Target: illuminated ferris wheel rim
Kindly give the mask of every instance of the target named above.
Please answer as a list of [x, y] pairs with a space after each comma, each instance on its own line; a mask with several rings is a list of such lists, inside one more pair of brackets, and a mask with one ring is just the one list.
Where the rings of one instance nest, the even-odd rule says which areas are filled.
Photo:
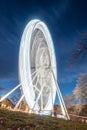
[[[56, 80], [57, 78], [57, 73], [56, 64], [55, 53], [52, 39], [49, 31], [46, 25], [42, 21], [35, 19], [37, 20], [33, 20], [28, 23], [24, 30], [22, 37], [20, 46], [19, 59], [19, 75], [20, 81], [22, 84], [22, 89], [25, 99], [27, 103], [30, 108], [33, 108], [34, 102], [35, 104], [34, 98], [35, 94], [32, 87], [32, 83], [31, 80], [32, 82], [31, 73], [31, 67], [30, 58], [29, 60], [30, 56], [30, 51], [32, 42], [31, 41], [33, 32], [37, 29], [41, 31], [43, 34], [47, 43], [48, 49], [49, 49], [51, 64], [51, 69], [53, 70]], [[47, 103], [45, 108], [44, 109], [44, 110], [48, 110], [52, 109], [51, 100], [50, 99]], [[56, 90], [54, 86], [53, 88], [53, 101], [54, 103], [56, 92]], [[38, 109], [38, 106], [36, 106], [36, 109]]]

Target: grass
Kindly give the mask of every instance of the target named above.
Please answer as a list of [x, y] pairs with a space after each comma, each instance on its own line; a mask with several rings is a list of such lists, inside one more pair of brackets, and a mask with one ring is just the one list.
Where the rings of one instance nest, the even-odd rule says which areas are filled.
[[33, 114], [30, 114], [21, 112], [17, 112], [5, 110], [0, 109], [0, 130], [87, 130], [87, 124], [85, 123], [73, 121], [69, 120], [71, 121], [68, 121], [56, 118], [57, 117], [41, 116]]

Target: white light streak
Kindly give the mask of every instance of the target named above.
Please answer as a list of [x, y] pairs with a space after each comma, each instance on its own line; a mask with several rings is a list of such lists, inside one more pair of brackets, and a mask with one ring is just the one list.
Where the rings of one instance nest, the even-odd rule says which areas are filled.
[[[57, 69], [56, 64], [55, 53], [52, 39], [49, 31], [47, 27], [44, 23], [39, 20], [35, 19], [35, 20], [30, 21], [27, 25], [22, 36], [20, 47], [19, 60], [19, 72], [20, 82], [22, 82], [25, 78], [26, 80], [27, 81], [22, 84], [22, 90], [25, 97], [25, 99], [27, 103], [30, 108], [31, 109], [39, 111], [42, 107], [43, 111], [42, 112], [42, 114], [45, 114], [45, 111], [49, 111], [48, 114], [53, 110], [53, 105], [55, 100], [56, 94], [56, 90], [59, 98], [59, 99], [63, 114], [65, 117], [67, 114], [67, 118], [69, 119], [67, 111], [61, 94], [59, 87], [57, 83]], [[51, 88], [49, 93], [51, 93], [46, 104], [45, 105], [44, 109], [43, 107], [44, 101], [42, 98], [43, 98], [43, 90], [44, 90], [46, 86], [44, 86], [42, 81], [43, 81], [42, 79], [45, 78], [45, 81], [47, 81], [44, 70], [49, 69], [51, 72], [50, 68], [52, 69], [53, 79], [51, 76], [52, 81]], [[38, 72], [36, 72], [36, 77], [39, 75], [41, 79], [39, 82], [41, 84], [41, 88], [40, 91], [37, 87], [37, 83], [38, 79], [37, 78], [36, 85], [36, 86], [33, 85], [34, 77], [32, 80], [31, 71], [32, 73], [31, 64], [31, 54], [33, 59], [34, 56], [34, 62], [32, 61], [34, 66]], [[37, 33], [39, 29], [39, 35], [37, 36], [40, 36], [40, 32], [42, 32], [44, 39], [46, 43], [45, 44], [41, 46], [41, 44], [44, 42], [41, 43], [37, 41], [38, 39], [42, 38], [42, 36], [36, 39], [34, 33], [35, 34], [36, 31]], [[39, 93], [37, 98], [35, 98], [35, 93], [36, 89], [38, 92]], [[40, 98], [40, 96], [41, 98], [41, 105], [40, 107], [38, 102]], [[45, 53], [48, 57], [45, 56], [45, 60], [44, 61], [44, 57]], [[45, 66], [46, 62], [48, 63], [47, 66]], [[35, 49], [35, 44], [36, 44], [37, 47]], [[49, 66], [49, 63], [52, 65]], [[33, 51], [31, 51], [32, 49], [33, 47]], [[35, 40], [36, 40], [36, 43], [35, 43]], [[47, 53], [44, 52], [47, 51]], [[49, 62], [49, 61], [51, 61], [51, 63]], [[49, 86], [49, 85], [47, 86], [48, 88]], [[39, 70], [37, 69], [40, 68]], [[41, 53], [42, 51], [42, 55]], [[39, 66], [38, 68], [38, 64]], [[51, 97], [52, 95], [52, 99]], [[47, 47], [44, 47], [45, 46]], [[45, 49], [46, 48], [48, 49]], [[52, 92], [51, 91], [52, 89]]]
[[[55, 53], [52, 39], [49, 31], [46, 25], [44, 24], [46, 23], [40, 22], [42, 21], [35, 19], [37, 20], [33, 20], [28, 23], [26, 27], [22, 36], [20, 47], [19, 60], [19, 74], [20, 82], [22, 82], [25, 78], [26, 80], [26, 82], [22, 84], [22, 89], [25, 96], [26, 101], [29, 107], [32, 108], [33, 108], [33, 107], [35, 103], [34, 98], [35, 100], [35, 92], [33, 86], [33, 81], [30, 86], [30, 82], [32, 81], [31, 70], [30, 56], [31, 46], [33, 46], [32, 43], [31, 39], [33, 39], [32, 35], [33, 33], [36, 29], [40, 30], [43, 34], [46, 40], [48, 49], [49, 49], [50, 56], [51, 62], [51, 66], [53, 69], [53, 71], [55, 75], [56, 79], [57, 79], [56, 61], [55, 57]], [[52, 110], [52, 102], [50, 98], [49, 101], [48, 101], [46, 106], [45, 106], [44, 110]], [[56, 91], [56, 89], [53, 85], [53, 92], [54, 90], [53, 97], [53, 102], [55, 101]], [[39, 107], [36, 105], [35, 104], [35, 109], [39, 110]], [[40, 44], [39, 44], [37, 52], [40, 48]], [[36, 61], [35, 62], [36, 64]]]

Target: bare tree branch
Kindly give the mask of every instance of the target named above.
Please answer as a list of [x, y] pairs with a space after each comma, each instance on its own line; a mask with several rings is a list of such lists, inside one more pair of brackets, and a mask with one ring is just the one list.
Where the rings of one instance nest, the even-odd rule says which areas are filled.
[[77, 42], [77, 48], [73, 51], [70, 62], [71, 65], [75, 63], [78, 59], [80, 55], [84, 53], [87, 54], [87, 33], [81, 34], [83, 33], [78, 32], [78, 33], [81, 37], [82, 38], [80, 42]]

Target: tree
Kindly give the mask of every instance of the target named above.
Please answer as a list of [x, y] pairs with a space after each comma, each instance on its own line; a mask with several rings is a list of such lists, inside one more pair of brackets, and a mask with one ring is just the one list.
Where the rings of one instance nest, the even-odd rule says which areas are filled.
[[66, 95], [65, 99], [65, 103], [67, 107], [70, 107], [75, 105], [74, 99], [73, 95]]
[[0, 87], [0, 91], [4, 90], [4, 88], [2, 87]]
[[78, 33], [81, 37], [81, 41], [77, 42], [77, 47], [73, 52], [71, 58], [70, 64], [74, 64], [78, 59], [81, 55], [85, 54], [86, 56], [87, 52], [87, 33], [83, 33], [83, 34], [79, 32]]
[[83, 104], [87, 103], [87, 74], [81, 74], [77, 81], [77, 83], [75, 89], [73, 90], [73, 94], [76, 101], [76, 103]]
[[[82, 76], [81, 74], [79, 78], [78, 78], [76, 86], [73, 92], [74, 97], [77, 103], [82, 104], [80, 103], [84, 104], [82, 103], [87, 103], [87, 74], [82, 74]], [[78, 43], [77, 41], [77, 47], [73, 52], [71, 59], [71, 64], [73, 64], [78, 60], [81, 55], [82, 57], [84, 53], [85, 56], [87, 53], [87, 33], [82, 33], [78, 32], [78, 33], [81, 37], [81, 39]], [[84, 58], [83, 56], [82, 58]]]

